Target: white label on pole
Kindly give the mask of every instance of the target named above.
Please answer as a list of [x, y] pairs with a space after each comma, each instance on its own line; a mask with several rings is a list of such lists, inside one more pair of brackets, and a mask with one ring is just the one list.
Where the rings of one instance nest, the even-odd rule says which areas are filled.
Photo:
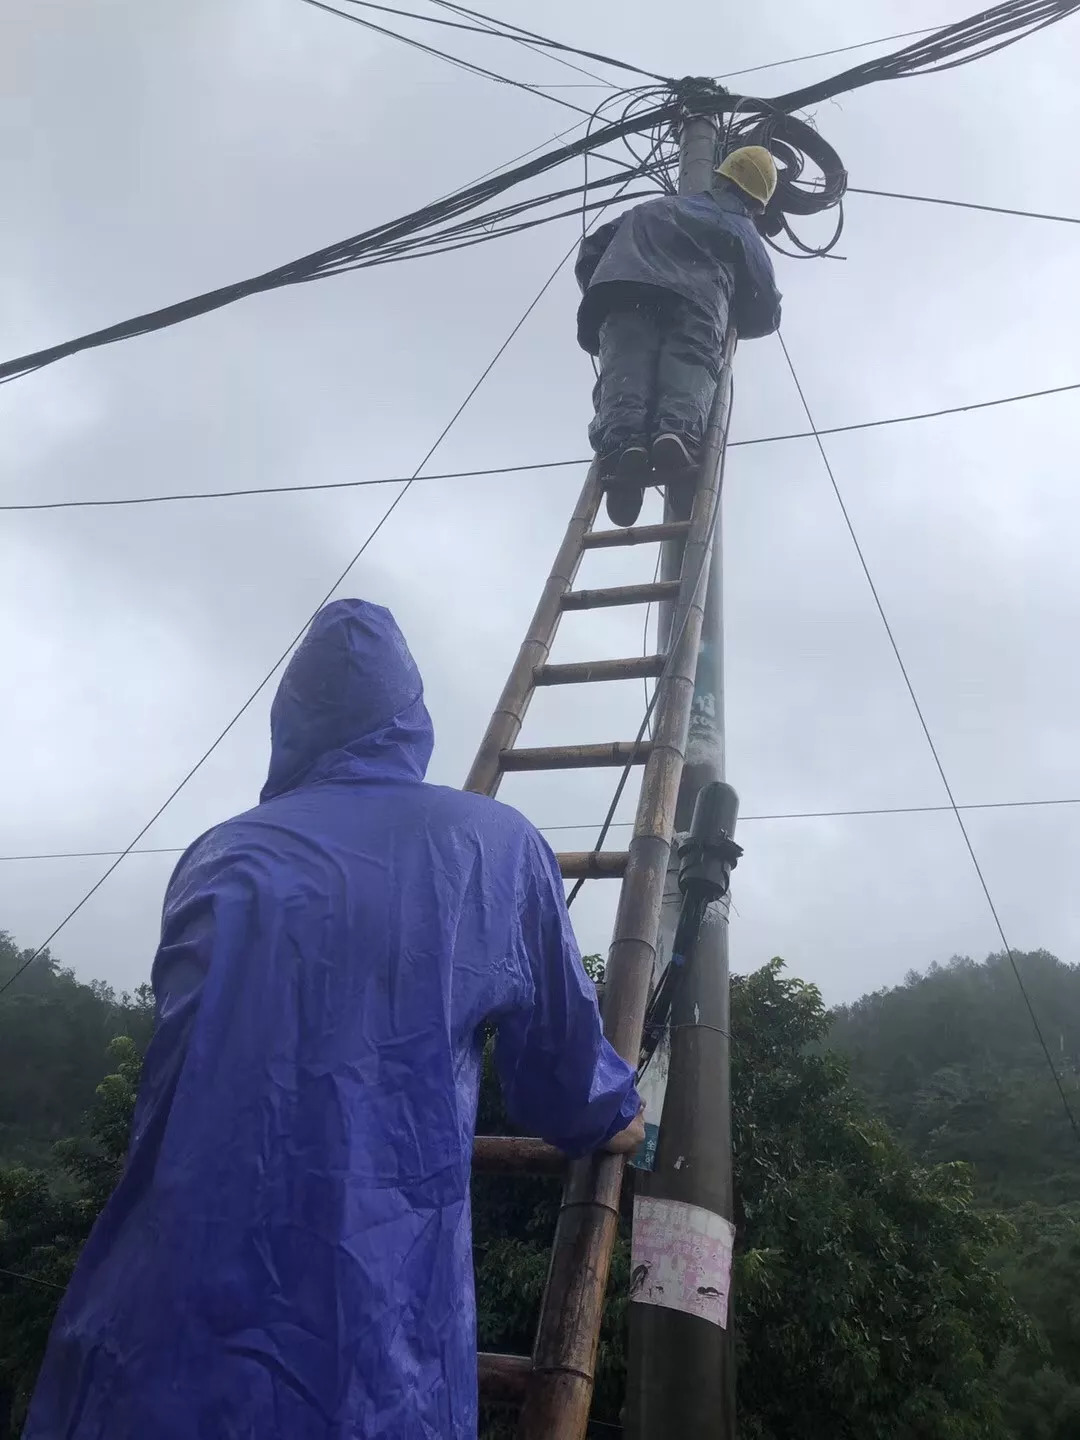
[[659, 1038], [655, 1049], [637, 1083], [637, 1087], [644, 1109], [645, 1139], [629, 1159], [629, 1164], [639, 1170], [651, 1172], [654, 1168], [670, 1065], [671, 1029], [666, 1025]]
[[632, 1246], [631, 1300], [671, 1308], [697, 1316], [725, 1328], [727, 1324], [734, 1232], [731, 1221], [706, 1209], [680, 1201], [636, 1195], [634, 1202]]

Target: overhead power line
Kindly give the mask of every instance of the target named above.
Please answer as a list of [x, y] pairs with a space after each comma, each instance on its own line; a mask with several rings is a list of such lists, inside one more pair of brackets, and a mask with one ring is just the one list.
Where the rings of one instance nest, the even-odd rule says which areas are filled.
[[[181, 492], [143, 496], [81, 499], [0, 504], [0, 512], [25, 512], [88, 508], [104, 508], [338, 490], [407, 483], [409, 475], [343, 481], [307, 482], [293, 485], [241, 488], [217, 491]], [[815, 432], [810, 430], [728, 441], [730, 449], [828, 436], [946, 417], [1080, 390], [1080, 381], [1063, 385], [930, 411], [823, 428]], [[416, 476], [417, 482], [483, 477], [590, 464], [593, 456], [493, 467]]]
[[1071, 382], [1062, 386], [1050, 387], [1035, 391], [1019, 393], [986, 401], [975, 402], [905, 415], [822, 428], [818, 430], [803, 431], [730, 442], [730, 448], [753, 445], [776, 443], [780, 441], [822, 437], [921, 421], [997, 407], [1022, 401], [1080, 390], [1080, 382]]
[[[613, 88], [613, 83], [564, 59], [563, 54], [575, 54], [647, 78], [665, 82], [665, 78], [622, 61], [564, 44], [443, 0], [431, 0], [434, 4], [460, 15], [467, 15], [482, 21], [479, 25], [424, 14], [378, 3], [373, 0], [342, 0], [359, 8], [469, 33], [485, 35], [510, 41]], [[309, 4], [446, 60], [453, 64], [502, 83], [533, 91], [570, 108], [580, 108], [546, 94], [542, 87], [491, 71], [460, 56], [453, 56], [400, 33], [340, 10], [320, 0], [304, 0]]]
[[789, 58], [734, 70], [714, 77], [718, 80], [725, 80], [784, 66], [836, 55], [891, 42], [935, 33], [935, 27], [924, 27], [916, 30], [896, 33], [886, 36]]
[[[770, 62], [766, 62], [715, 75], [711, 78], [721, 81], [821, 58], [825, 58], [899, 40], [933, 34], [942, 27], [928, 26], [906, 32], [900, 32], [860, 42], [855, 42], [821, 51], [807, 53]], [[601, 81], [597, 78], [597, 84], [531, 82], [538, 85], [543, 84], [546, 89], [574, 88], [585, 89], [597, 88], [598, 83], [607, 86], [611, 82]], [[432, 0], [432, 3], [441, 3], [441, 0]]]
[[[371, 21], [338, 9], [322, 0], [303, 0], [303, 3], [374, 32], [397, 40], [410, 47], [441, 59], [459, 68], [491, 80], [541, 96], [554, 103], [587, 116], [590, 112], [570, 102], [548, 94], [538, 87], [495, 72], [459, 56], [455, 56]], [[369, 5], [371, 9], [382, 10], [389, 8], [379, 5]], [[485, 33], [477, 27], [457, 27], [475, 29], [480, 33]], [[350, 3], [362, 3], [362, 0], [350, 0]], [[410, 14], [410, 12], [391, 12], [390, 13]], [[451, 23], [436, 20], [432, 23]]]
[[[514, 35], [515, 42], [532, 53], [551, 60], [562, 67], [587, 77], [592, 83], [587, 86], [580, 82], [575, 82], [545, 85], [545, 88], [617, 88], [612, 81], [569, 60], [563, 55], [556, 54], [520, 36]], [[480, 28], [490, 34], [499, 35], [507, 39], [506, 31], [493, 22], [484, 22]], [[431, 0], [431, 2], [458, 14], [458, 7], [445, 3], [445, 0]]]
[[954, 815], [966, 849], [1021, 994], [1033, 1028], [1058, 1091], [1063, 1108], [1076, 1138], [1080, 1141], [1080, 1124], [1073, 1110], [1010, 944], [946, 772], [941, 757], [899, 646], [820, 434], [816, 429], [814, 419], [782, 333], [778, 331], [777, 336], [809, 424], [814, 431], [818, 449], [859, 563], [946, 796], [949, 808]]
[[1005, 0], [999, 4], [931, 33], [925, 39], [852, 68], [836, 76], [774, 98], [773, 104], [785, 111], [800, 110], [836, 96], [884, 80], [905, 78], [952, 69], [982, 59], [1074, 14], [1080, 7], [1080, 0]]
[[238, 710], [123, 851], [69, 911], [31, 955], [0, 987], [0, 995], [44, 952], [56, 937], [101, 887], [210, 757], [247, 711], [287, 659], [315, 617], [343, 582], [381, 530], [417, 479], [421, 471], [436, 452], [560, 272], [577, 248], [576, 239], [546, 279], [402, 488], [368, 534], [365, 540], [284, 650]]
[[397, 484], [483, 477], [589, 464], [592, 457], [586, 458], [484, 468], [455, 472], [444, 472], [412, 477], [407, 475], [342, 481], [315, 482], [273, 487], [254, 487], [220, 491], [163, 494], [139, 497], [126, 497], [0, 505], [0, 512], [124, 506], [165, 503], [189, 500], [205, 500], [350, 489]]
[[[827, 819], [947, 813], [952, 814], [954, 807], [948, 804], [853, 808], [739, 815], [739, 824]], [[963, 812], [1075, 806], [1080, 805], [1080, 797], [1061, 797], [1046, 799], [965, 803], [955, 807]], [[544, 833], [578, 830], [595, 830], [598, 821], [537, 827]], [[79, 852], [18, 856], [0, 856], [0, 861], [9, 859], [18, 860], [82, 858]], [[611, 828], [631, 828], [633, 821], [613, 822]], [[93, 854], [109, 854], [117, 852], [82, 852]]]
[[0, 863], [11, 862], [97, 858], [124, 857], [130, 855], [146, 855], [181, 854], [186, 847], [177, 845], [176, 847], [130, 847], [122, 850], [112, 849], [103, 849], [63, 852], [47, 852], [22, 854], [0, 855]]
[[424, 467], [433, 456], [577, 247], [576, 241], [545, 281], [413, 472], [345, 567], [266, 673], [236, 712], [130, 842], [28, 958], [0, 987], [0, 995], [44, 952], [57, 936], [102, 886], [221, 744], [266, 687], [299, 642], [313, 619], [341, 585], [404, 498]]
[[446, 0], [432, 0], [433, 4], [456, 13], [484, 20], [497, 27], [500, 34], [511, 30], [518, 37], [524, 37], [536, 43], [531, 48], [535, 45], [592, 60], [647, 78], [666, 83], [665, 77], [632, 64], [606, 55], [558, 42], [505, 20], [489, 16], [477, 10]]
[[[738, 123], [727, 127], [743, 144], [772, 139], [785, 148], [788, 155], [773, 204], [790, 236], [784, 214], [807, 215], [838, 205], [847, 179], [839, 159], [818, 133], [790, 113], [868, 84], [946, 69], [983, 57], [1069, 15], [1080, 7], [1080, 0], [1005, 0], [1000, 4], [895, 51], [852, 68], [833, 78], [771, 99], [737, 98], [694, 80], [680, 81], [662, 92], [638, 91], [643, 99], [656, 95], [657, 103], [596, 128], [576, 140], [394, 220], [301, 257], [269, 271], [0, 364], [0, 381], [13, 379], [74, 354], [176, 324], [267, 290], [478, 243], [559, 217], [557, 211], [522, 222], [524, 212], [542, 209], [570, 192], [536, 196], [501, 209], [483, 210], [484, 205], [518, 184], [537, 177], [566, 162], [636, 134], [662, 137], [691, 104], [703, 113], [732, 116]], [[664, 187], [670, 160], [663, 144], [657, 141], [635, 174]], [[804, 157], [824, 159], [825, 187], [799, 183]], [[590, 189], [611, 185], [612, 178], [590, 181]], [[501, 83], [509, 78], [486, 72]]]
[[[954, 807], [947, 804], [855, 808], [763, 813], [739, 816], [739, 824], [928, 814], [952, 814]], [[175, 855], [184, 853], [185, 846], [131, 848], [127, 851], [104, 849], [73, 851], [36, 852], [21, 854], [0, 854], [0, 863], [32, 862], [94, 858], [108, 858], [120, 855]], [[1080, 806], [1080, 796], [1028, 800], [976, 802], [959, 804], [954, 808], [967, 812]], [[540, 825], [536, 828], [545, 834], [582, 830], [595, 831], [603, 822], [594, 820], [570, 824]], [[610, 821], [608, 829], [631, 829], [634, 821]]]
[[918, 195], [859, 187], [849, 186], [847, 193], [864, 195], [945, 206], [1005, 215], [1042, 220], [1075, 225], [1080, 224], [1080, 217], [1067, 216], [951, 199]]
[[[479, 208], [525, 179], [533, 179], [569, 159], [640, 128], [637, 116], [615, 123], [509, 169], [503, 169], [399, 219], [370, 229], [249, 279], [218, 288], [59, 344], [0, 364], [0, 381], [14, 379], [74, 354], [158, 330], [223, 307], [245, 297], [423, 253], [435, 253], [524, 228], [519, 216], [581, 191], [577, 186], [524, 200], [491, 212]], [[635, 174], [591, 180], [589, 190], [607, 190]], [[546, 220], [579, 213], [580, 205], [572, 209], [550, 213]], [[609, 196], [585, 208], [598, 208], [611, 202]], [[459, 222], [456, 216], [471, 216]]]

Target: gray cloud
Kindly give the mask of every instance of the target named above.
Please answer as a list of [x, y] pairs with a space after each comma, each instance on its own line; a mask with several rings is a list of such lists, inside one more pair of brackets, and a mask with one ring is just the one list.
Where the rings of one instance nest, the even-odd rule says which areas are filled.
[[[5, 216], [0, 235], [5, 353], [14, 354], [260, 270], [416, 206], [555, 134], [574, 117], [542, 100], [462, 75], [291, 1], [188, 5], [156, 13], [126, 0], [103, 11], [23, 0], [2, 18]], [[391, 497], [374, 489], [122, 510], [6, 514], [0, 532], [0, 607], [5, 664], [3, 853], [124, 845], [244, 700], [362, 541]], [[77, 358], [0, 389], [0, 466], [7, 500], [118, 495], [410, 473], [575, 235], [572, 221], [475, 250], [272, 293], [181, 327]], [[1080, 510], [1071, 476], [1077, 402], [1068, 396], [922, 424], [829, 438], [828, 453], [959, 800], [1079, 795], [1076, 667], [1070, 663], [1080, 596], [1072, 555]], [[941, 802], [942, 789], [812, 441], [732, 451], [725, 516], [729, 768], [747, 813]], [[841, 262], [779, 262], [787, 339], [818, 424], [846, 423], [1080, 379], [1073, 229], [851, 196]], [[836, 1000], [956, 951], [985, 952], [997, 939], [951, 815], [747, 823], [735, 895], [733, 958], [745, 968], [779, 952]], [[349, 578], [346, 589], [392, 605], [423, 666], [440, 737], [431, 778], [460, 784], [556, 549], [582, 475], [562, 470], [417, 485]], [[1075, 75], [1080, 27], [1068, 23], [966, 70], [867, 90], [821, 108], [816, 119], [862, 184], [1080, 214], [1080, 180], [1062, 173], [1055, 137], [1080, 121]], [[460, 469], [582, 455], [592, 372], [573, 342], [574, 282], [565, 270], [440, 449], [432, 469]], [[945, 19], [932, 4], [875, 4], [857, 14], [789, 4], [734, 33], [713, 8], [686, 3], [656, 31], [655, 10], [638, 1], [586, 8], [552, 0], [544, 28], [671, 73], [748, 64]], [[1080, 812], [981, 812], [968, 822], [1012, 943], [1075, 957], [1079, 916], [1067, 872]], [[56, 950], [81, 973], [131, 985], [146, 976], [169, 856], [130, 857], [65, 932]], [[179, 844], [255, 798], [266, 761], [266, 693], [152, 830], [145, 844]], [[102, 870], [99, 859], [0, 865], [0, 924], [34, 945]], [[640, 685], [540, 695], [529, 717], [525, 743], [631, 738], [641, 717]], [[738, 357], [735, 432], [742, 438], [806, 427], [777, 343], [745, 344]], [[503, 795], [541, 824], [594, 823], [604, 814], [613, 774], [508, 779]], [[569, 617], [556, 658], [637, 653], [641, 614]], [[474, 38], [467, 53], [526, 79], [574, 80], [554, 64]], [[604, 949], [615, 891], [599, 883], [584, 890], [575, 915], [584, 948]], [[640, 579], [647, 556], [591, 555], [583, 584]], [[823, 60], [752, 78], [768, 94], [839, 67]], [[571, 849], [592, 842], [585, 830], [551, 837]]]

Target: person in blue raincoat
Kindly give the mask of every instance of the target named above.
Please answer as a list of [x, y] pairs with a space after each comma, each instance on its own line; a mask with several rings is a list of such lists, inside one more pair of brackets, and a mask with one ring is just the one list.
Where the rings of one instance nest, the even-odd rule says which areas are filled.
[[633, 1072], [603, 1039], [595, 997], [570, 930], [556, 859], [528, 821], [496, 801], [423, 783], [434, 740], [418, 670], [390, 613], [351, 599], [322, 610], [288, 666], [272, 707], [272, 756], [261, 805], [207, 833], [184, 854], [169, 886], [153, 973], [157, 1026], [146, 1056], [126, 1170], [90, 1237], [57, 1314], [23, 1440], [475, 1440], [476, 1351], [469, 1198], [470, 1163], [485, 1022], [496, 1027], [496, 1061], [508, 1110], [520, 1126], [576, 1156], [599, 1147], [633, 1149], [642, 1135]]
[[678, 509], [684, 507], [715, 393], [729, 317], [742, 338], [758, 338], [778, 329], [781, 304], [771, 261], [753, 220], [770, 201], [778, 183], [774, 161], [765, 147], [749, 146], [733, 150], [718, 168], [713, 189], [705, 194], [665, 196], [639, 204], [583, 239], [574, 270], [583, 296], [578, 312], [578, 343], [600, 361], [589, 440], [604, 468], [608, 515], [617, 526], [633, 525], [649, 483], [667, 484]]

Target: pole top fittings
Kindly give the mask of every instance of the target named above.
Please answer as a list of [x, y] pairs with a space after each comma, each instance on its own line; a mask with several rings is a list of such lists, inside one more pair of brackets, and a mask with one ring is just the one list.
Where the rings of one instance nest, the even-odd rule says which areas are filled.
[[687, 77], [669, 82], [672, 93], [679, 105], [684, 116], [705, 115], [715, 117], [722, 107], [721, 103], [730, 93], [709, 76], [700, 77]]

